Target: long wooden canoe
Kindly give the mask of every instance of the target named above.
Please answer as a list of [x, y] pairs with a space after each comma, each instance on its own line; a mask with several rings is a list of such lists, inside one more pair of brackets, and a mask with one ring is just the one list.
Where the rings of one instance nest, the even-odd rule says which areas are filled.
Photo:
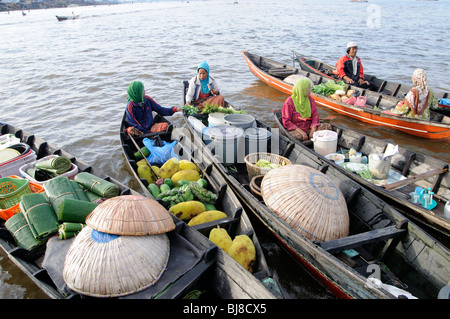
[[[367, 181], [355, 172], [349, 171], [345, 167], [325, 158], [314, 151], [313, 145], [306, 146], [292, 135], [283, 127], [280, 110], [272, 110], [275, 119], [281, 132], [292, 141], [312, 152], [324, 162], [334, 166], [343, 173], [380, 196], [390, 204], [420, 225], [425, 226], [427, 230], [431, 230], [436, 238], [450, 245], [450, 221], [444, 217], [444, 207], [450, 196], [450, 174], [448, 170], [448, 163], [436, 159], [428, 155], [417, 153], [399, 146], [399, 153], [391, 158], [391, 170], [393, 174], [397, 173], [399, 177], [401, 176], [405, 179], [390, 185], [378, 185], [371, 181]], [[337, 150], [344, 153], [352, 148], [366, 156], [372, 153], [383, 154], [388, 144], [384, 141], [369, 137], [348, 129], [333, 125], [333, 130], [338, 133]], [[419, 204], [413, 204], [410, 194], [414, 192], [416, 187], [429, 188], [434, 192], [434, 198], [437, 206], [430, 211]]]
[[[174, 239], [185, 248], [184, 254], [191, 259], [192, 265], [182, 271], [174, 269], [172, 274], [179, 272], [176, 276], [167, 277], [168, 286], [151, 291], [156, 285], [138, 293], [126, 296], [123, 298], [149, 298], [172, 299], [201, 294], [200, 298], [218, 299], [241, 298], [270, 299], [275, 297], [255, 277], [238, 264], [229, 256], [218, 248], [203, 235], [174, 216], [172, 216], [177, 228], [168, 234], [170, 240]], [[71, 299], [88, 298], [66, 288], [62, 278], [62, 274], [56, 275], [43, 266], [42, 261], [46, 256], [46, 245], [42, 245], [37, 249], [29, 251], [17, 246], [11, 235], [4, 225], [4, 221], [0, 221], [0, 245], [14, 263], [44, 292], [52, 299]], [[27, 132], [7, 124], [1, 123], [0, 128], [0, 134], [12, 134], [31, 147], [35, 152], [38, 159], [48, 155], [54, 154], [68, 157], [78, 168], [79, 172], [88, 172], [118, 185], [120, 190], [120, 195], [140, 195], [140, 194], [94, 168], [61, 149]], [[172, 266], [170, 258], [167, 270]], [[49, 240], [55, 240], [52, 236]]]
[[[196, 156], [199, 152], [184, 136], [189, 133], [189, 129], [175, 128], [171, 128], [170, 133], [159, 133], [159, 137], [168, 142], [178, 141], [174, 147], [174, 152], [181, 160], [185, 159], [195, 163], [201, 172], [203, 178], [208, 181], [208, 189], [218, 195], [218, 199], [215, 205], [216, 209], [224, 212], [228, 218], [198, 225], [192, 227], [208, 237], [211, 230], [219, 226], [227, 230], [232, 239], [239, 235], [248, 235], [252, 240], [256, 250], [257, 261], [253, 271], [255, 278], [259, 278], [263, 284], [275, 294], [280, 297], [282, 292], [278, 289], [278, 285], [272, 276], [257, 236], [249, 219], [246, 212], [224, 178], [213, 164], [205, 165], [205, 163], [197, 160]], [[137, 172], [137, 162], [134, 155], [138, 148], [144, 147], [143, 140], [147, 135], [133, 137], [129, 136], [124, 130], [129, 126], [124, 115], [121, 126], [120, 133], [120, 139], [124, 156], [129, 166], [140, 186], [142, 191], [147, 197], [154, 198], [147, 188], [149, 184], [145, 178], [140, 178]], [[156, 116], [155, 119], [159, 121], [167, 121], [165, 117]]]
[[[358, 120], [379, 126], [384, 126], [399, 130], [412, 135], [428, 139], [441, 140], [446, 140], [450, 139], [450, 117], [431, 111], [432, 116], [430, 120], [421, 120], [391, 115], [383, 113], [381, 111], [393, 108], [397, 104], [398, 99], [387, 95], [351, 86], [349, 87], [353, 90], [359, 91], [361, 96], [365, 96], [367, 100], [365, 108], [360, 107], [343, 103], [321, 95], [314, 93], [312, 95], [318, 105], [332, 110]], [[313, 73], [266, 58], [247, 52], [242, 52], [250, 70], [257, 77], [270, 86], [280, 91], [290, 95], [292, 92], [293, 84], [283, 80], [290, 75], [296, 74], [307, 77], [316, 85], [321, 83], [325, 83], [328, 79], [320, 75]]]
[[[294, 58], [299, 64], [301, 69], [307, 72], [312, 72], [328, 79], [336, 81], [340, 80], [335, 73], [336, 67], [319, 60], [313, 58], [307, 57], [300, 53], [293, 51]], [[412, 87], [411, 85], [407, 85], [396, 82], [384, 80], [370, 74], [365, 74], [364, 78], [371, 84], [371, 89], [376, 92], [388, 95], [402, 100]], [[434, 111], [449, 116], [450, 114], [450, 106], [447, 105], [439, 104], [437, 109]], [[450, 97], [448, 92], [436, 91], [434, 94], [439, 103], [442, 98], [446, 99]]]
[[[250, 185], [246, 163], [236, 163], [231, 167], [226, 167], [213, 155], [215, 151], [203, 146], [203, 160], [206, 164], [213, 163], [224, 176], [242, 202], [271, 232], [290, 253], [314, 276], [330, 291], [340, 298], [396, 298], [393, 294], [382, 287], [376, 287], [369, 282], [375, 268], [379, 278], [383, 283], [391, 285], [395, 283], [418, 298], [436, 298], [438, 291], [448, 284], [450, 260], [449, 250], [396, 210], [366, 188], [320, 157], [272, 130], [272, 140], [277, 140], [278, 149], [272, 148], [271, 152], [288, 158], [292, 163], [309, 166], [325, 174], [339, 189], [345, 197], [350, 217], [351, 232], [349, 236], [333, 241], [319, 243], [309, 240], [297, 229], [291, 226], [266, 206], [263, 200]], [[205, 145], [200, 135], [190, 126], [188, 120], [187, 124], [191, 129], [191, 137], [197, 146]]]

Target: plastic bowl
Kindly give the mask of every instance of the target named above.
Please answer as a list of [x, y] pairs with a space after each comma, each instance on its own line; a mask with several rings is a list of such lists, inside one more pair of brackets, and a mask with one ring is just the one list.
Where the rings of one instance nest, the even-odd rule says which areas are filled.
[[331, 153], [326, 155], [325, 154], [325, 159], [326, 158], [333, 161], [337, 164], [343, 164], [345, 159], [345, 156], [343, 154], [335, 153]]

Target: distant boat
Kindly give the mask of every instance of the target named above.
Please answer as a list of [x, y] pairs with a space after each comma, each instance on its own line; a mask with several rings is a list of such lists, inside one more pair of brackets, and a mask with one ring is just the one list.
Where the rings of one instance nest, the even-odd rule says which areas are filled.
[[71, 20], [78, 19], [79, 17], [79, 15], [74, 15], [74, 14], [71, 16], [60, 16], [56, 15], [56, 18], [59, 20], [57, 21]]

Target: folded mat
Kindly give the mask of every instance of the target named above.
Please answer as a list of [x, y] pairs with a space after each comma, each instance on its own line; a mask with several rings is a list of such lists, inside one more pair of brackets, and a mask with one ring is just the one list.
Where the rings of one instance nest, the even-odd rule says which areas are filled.
[[22, 196], [20, 206], [23, 214], [33, 234], [36, 239], [43, 239], [47, 237], [52, 233], [57, 232], [59, 224], [52, 206], [48, 203], [46, 199], [42, 194], [38, 193], [33, 193], [31, 194], [26, 194]]
[[5, 226], [12, 235], [17, 245], [29, 251], [31, 251], [35, 248], [43, 244], [46, 241], [42, 241], [35, 238], [22, 212], [19, 212], [11, 217], [5, 222]]
[[95, 208], [98, 204], [80, 200], [68, 198], [64, 198], [60, 203], [56, 212], [58, 220], [65, 222], [85, 223], [86, 218]]
[[77, 223], [65, 222], [60, 225], [58, 231], [60, 240], [61, 239], [68, 239], [74, 236], [85, 227], [85, 224], [81, 223]]
[[56, 157], [40, 161], [35, 163], [35, 168], [47, 171], [48, 172], [58, 175], [62, 174], [68, 171], [72, 168], [72, 162], [67, 157], [63, 156], [58, 156]]
[[76, 194], [68, 177], [66, 176], [60, 176], [46, 182], [44, 185], [45, 193], [47, 194], [49, 202], [52, 206], [54, 211], [56, 212], [58, 211], [58, 207], [61, 201], [65, 198], [78, 199]]
[[104, 198], [111, 198], [119, 195], [119, 187], [112, 183], [94, 175], [87, 172], [81, 172], [75, 176], [74, 180], [83, 186], [87, 189]]

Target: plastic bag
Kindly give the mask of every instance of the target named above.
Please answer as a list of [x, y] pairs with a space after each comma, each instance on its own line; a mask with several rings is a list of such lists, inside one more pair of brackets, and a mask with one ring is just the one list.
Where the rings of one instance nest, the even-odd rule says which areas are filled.
[[151, 165], [162, 165], [168, 160], [173, 157], [180, 158], [175, 154], [174, 147], [177, 142], [176, 140], [170, 143], [165, 141], [161, 141], [161, 146], [155, 146], [156, 140], [152, 140], [147, 138], [143, 138], [143, 144], [150, 150], [150, 154], [147, 159]]

